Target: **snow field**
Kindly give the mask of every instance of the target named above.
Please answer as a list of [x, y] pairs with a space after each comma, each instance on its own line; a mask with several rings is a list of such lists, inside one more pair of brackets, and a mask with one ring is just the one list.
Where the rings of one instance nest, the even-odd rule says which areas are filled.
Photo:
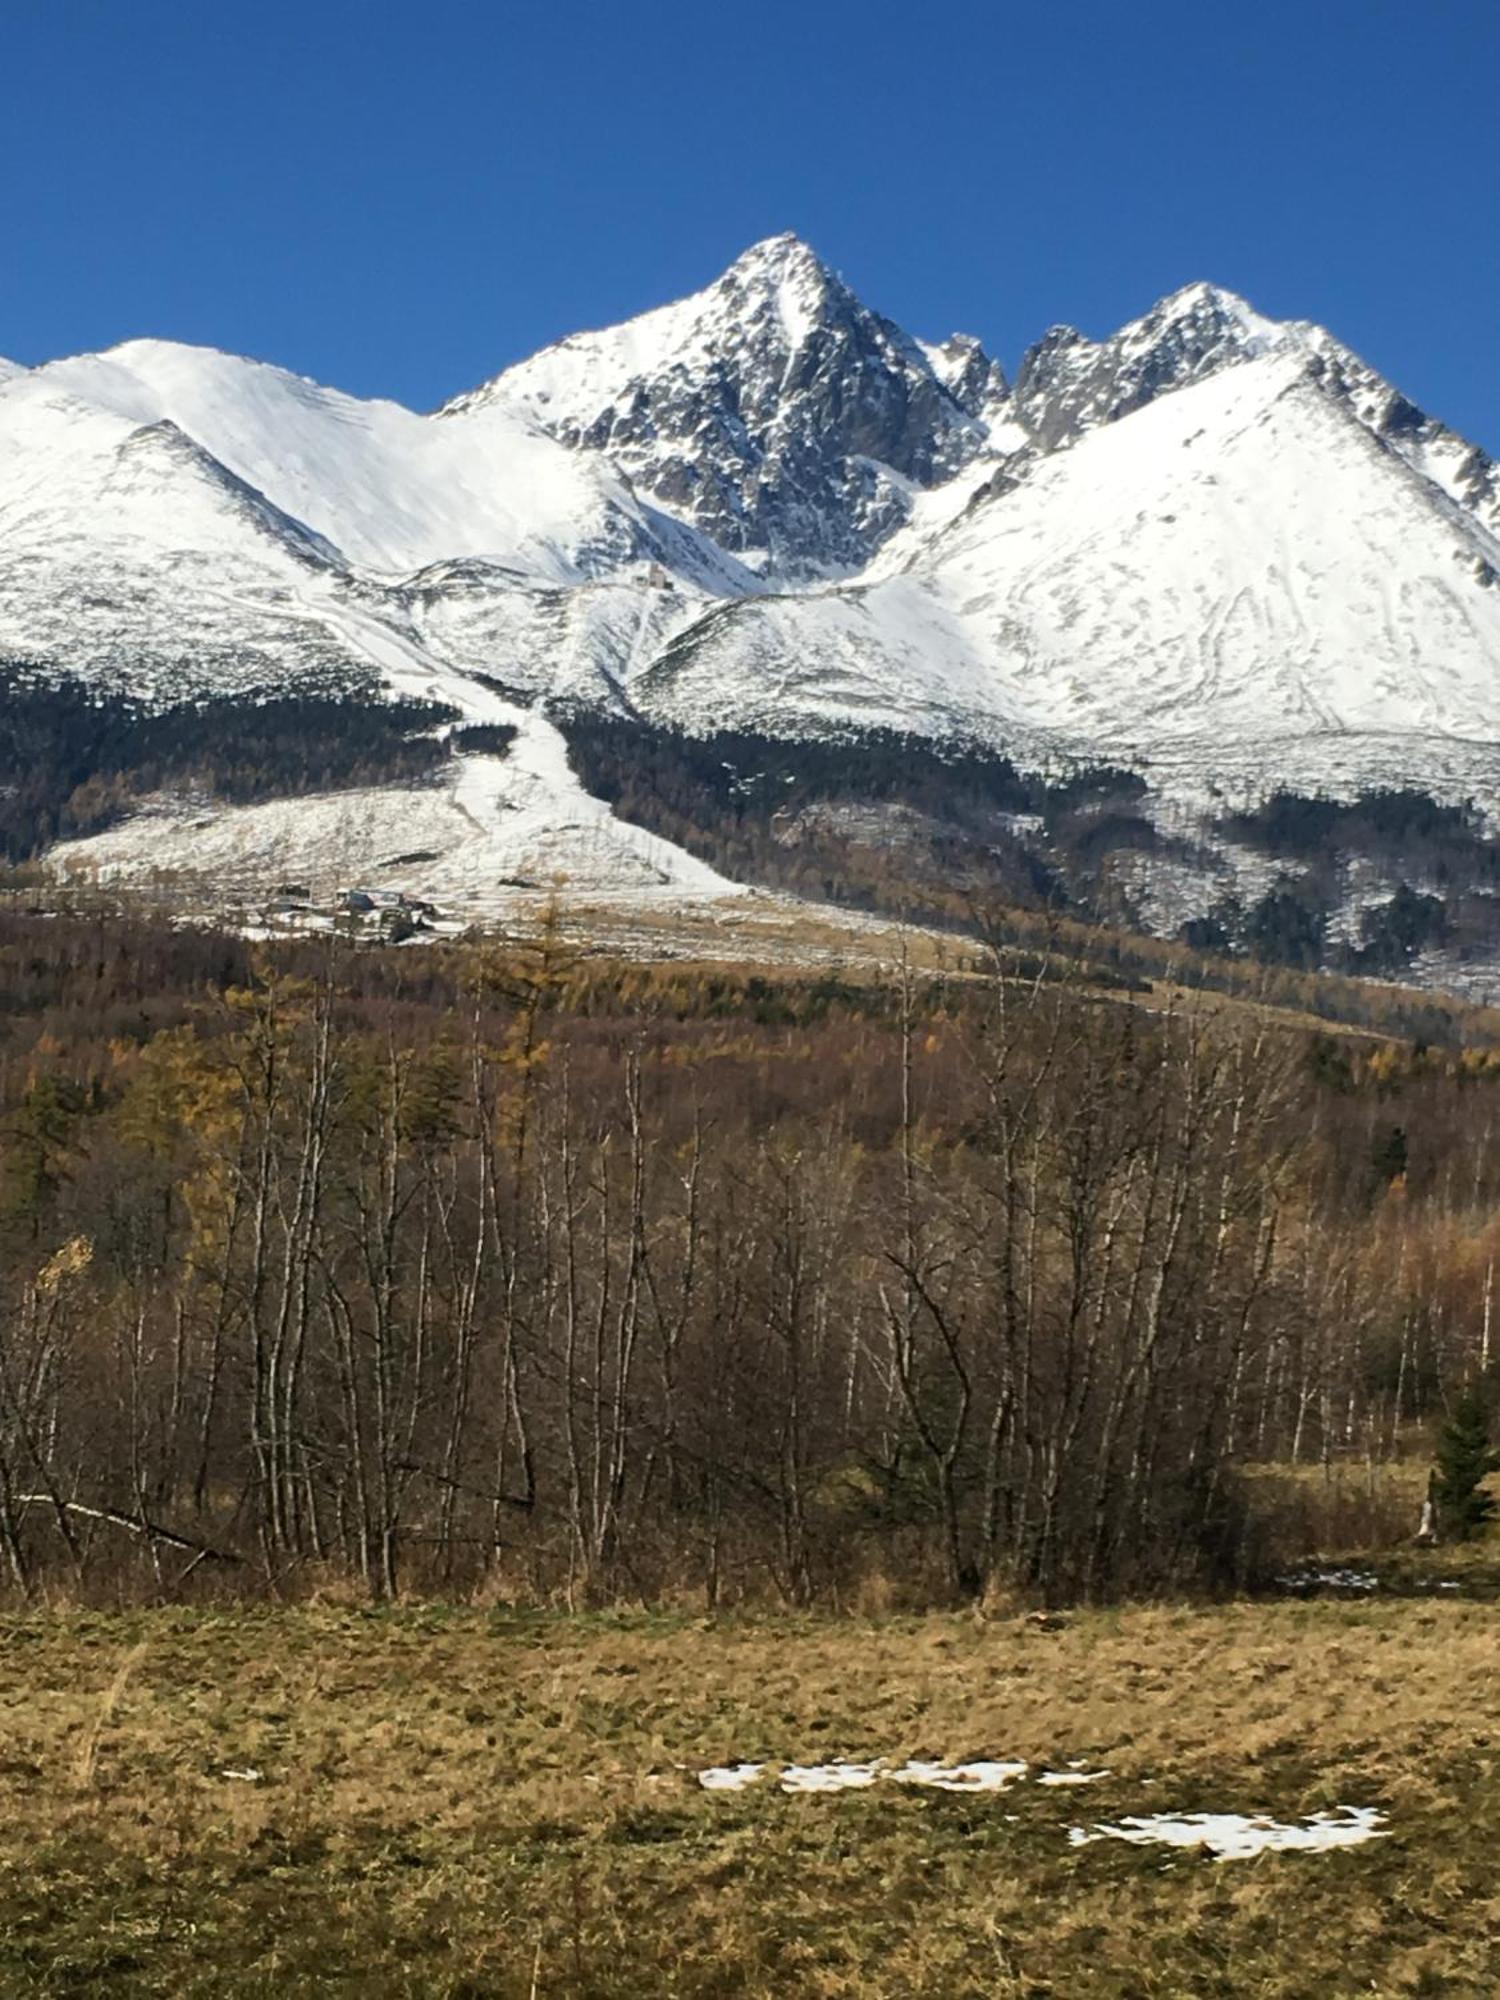
[[[1317, 1811], [1300, 1821], [1282, 1822], [1267, 1814], [1172, 1812], [1122, 1816], [1119, 1820], [1069, 1828], [1068, 1845], [1077, 1848], [1112, 1839], [1131, 1844], [1207, 1850], [1217, 1862], [1255, 1858], [1265, 1852], [1326, 1852], [1356, 1846], [1385, 1835], [1387, 1817], [1377, 1808], [1341, 1806], [1334, 1812]], [[740, 1793], [771, 1781], [782, 1794], [794, 1796], [868, 1791], [882, 1783], [962, 1794], [1003, 1793], [1032, 1774], [1026, 1760], [979, 1760], [964, 1763], [912, 1760], [897, 1767], [880, 1757], [866, 1763], [841, 1760], [812, 1765], [747, 1762], [705, 1768], [696, 1774], [699, 1786], [713, 1793]], [[1044, 1769], [1034, 1774], [1037, 1785], [1051, 1788], [1082, 1787], [1108, 1779], [1112, 1773], [1073, 1762], [1058, 1770]]]
[[[865, 1763], [841, 1760], [811, 1765], [788, 1763], [777, 1767], [777, 1788], [785, 1794], [822, 1793], [869, 1789], [880, 1782], [957, 1793], [1003, 1792], [1029, 1775], [1027, 1760], [979, 1760], [951, 1763], [936, 1760], [910, 1760], [898, 1766], [880, 1757]], [[759, 1783], [773, 1767], [766, 1763], [742, 1763], [700, 1770], [697, 1781], [704, 1789], [714, 1791], [744, 1790]], [[1074, 1763], [1059, 1771], [1042, 1770], [1035, 1781], [1045, 1786], [1072, 1786], [1097, 1782], [1111, 1775], [1105, 1770], [1092, 1771]]]
[[336, 596], [317, 578], [298, 586], [299, 605], [375, 666], [393, 694], [445, 704], [468, 723], [509, 725], [518, 732], [505, 755], [461, 754], [435, 785], [374, 788], [225, 808], [165, 801], [94, 837], [57, 845], [50, 858], [58, 871], [118, 883], [180, 875], [270, 894], [283, 879], [305, 882], [323, 892], [372, 882], [477, 919], [501, 914], [516, 903], [517, 892], [559, 889], [596, 899], [708, 903], [744, 892], [676, 846], [616, 817], [608, 805], [586, 792], [569, 766], [564, 736], [538, 707], [513, 703]]
[[1323, 1852], [1356, 1846], [1385, 1835], [1385, 1816], [1375, 1808], [1345, 1807], [1335, 1813], [1317, 1812], [1300, 1822], [1281, 1823], [1266, 1815], [1198, 1813], [1128, 1816], [1117, 1823], [1070, 1829], [1069, 1843], [1077, 1848], [1102, 1840], [1118, 1840], [1134, 1844], [1207, 1849], [1218, 1862], [1253, 1858], [1264, 1852]]

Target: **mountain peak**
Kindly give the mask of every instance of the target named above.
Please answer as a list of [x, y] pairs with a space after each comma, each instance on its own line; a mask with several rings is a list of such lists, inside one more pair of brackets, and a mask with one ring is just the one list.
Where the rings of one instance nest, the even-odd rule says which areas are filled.
[[233, 359], [237, 364], [243, 361], [243, 357], [227, 355], [227, 351], [208, 344], [173, 340], [158, 336], [142, 335], [131, 337], [115, 343], [92, 358], [112, 361], [125, 365], [150, 362], [186, 356], [201, 356]]
[[1197, 280], [1181, 287], [1162, 298], [1147, 316], [1174, 318], [1206, 314], [1243, 324], [1260, 321], [1260, 317], [1241, 295], [1205, 280]]
[[736, 310], [744, 310], [749, 300], [757, 300], [760, 312], [777, 314], [789, 346], [798, 347], [826, 317], [832, 301], [850, 298], [847, 289], [811, 247], [793, 233], [788, 232], [759, 241], [739, 256], [703, 297], [708, 300], [724, 294], [734, 301]]
[[921, 343], [922, 351], [933, 373], [963, 410], [976, 419], [986, 420], [1008, 400], [1009, 388], [1001, 365], [993, 360], [977, 336], [956, 331], [939, 343]]
[[1122, 328], [1107, 344], [1126, 352], [1170, 341], [1176, 343], [1195, 369], [1195, 379], [1228, 361], [1256, 357], [1278, 344], [1284, 332], [1282, 325], [1261, 315], [1239, 294], [1204, 281], [1196, 281], [1164, 297], [1139, 319]]
[[1094, 351], [1100, 345], [1070, 323], [1056, 323], [1049, 327], [1027, 352], [1026, 359], [1042, 355], [1051, 356], [1084, 348]]
[[[341, 569], [347, 567], [339, 550], [323, 536], [275, 504], [263, 491], [234, 472], [170, 418], [164, 417], [131, 430], [115, 450], [117, 474], [106, 482], [106, 490], [116, 497], [131, 489], [149, 509], [160, 507], [166, 521], [184, 506], [188, 486], [161, 483], [163, 472], [186, 482], [215, 509], [227, 509], [259, 535], [269, 536], [299, 563]], [[134, 485], [138, 475], [146, 483]]]
[[826, 278], [832, 275], [823, 261], [807, 242], [794, 232], [785, 231], [757, 241], [736, 257], [724, 275], [749, 274], [767, 270], [780, 274], [788, 273], [815, 275]]
[[1036, 440], [1048, 449], [1070, 442], [1084, 431], [1129, 413], [1160, 395], [1206, 378], [1221, 368], [1268, 353], [1285, 342], [1286, 329], [1256, 312], [1240, 295], [1204, 281], [1195, 281], [1168, 295], [1103, 342], [1092, 341], [1069, 326], [1054, 327], [1025, 355], [1015, 383], [1018, 414]]
[[603, 453], [644, 494], [712, 536], [722, 549], [786, 577], [827, 577], [860, 568], [910, 511], [911, 490], [940, 482], [983, 446], [981, 410], [1004, 396], [1003, 378], [975, 342], [950, 351], [925, 348], [862, 302], [801, 237], [785, 231], [752, 245], [703, 291], [610, 328], [571, 337], [534, 355], [446, 409], [455, 418], [484, 407], [508, 407], [564, 445]]

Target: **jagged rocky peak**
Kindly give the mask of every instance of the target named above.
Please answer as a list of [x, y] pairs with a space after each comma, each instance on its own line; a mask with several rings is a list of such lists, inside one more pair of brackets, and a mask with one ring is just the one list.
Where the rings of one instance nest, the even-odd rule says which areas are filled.
[[1206, 378], [1220, 369], [1269, 351], [1280, 342], [1285, 329], [1256, 313], [1242, 297], [1201, 281], [1175, 292], [1104, 342], [1094, 342], [1070, 326], [1055, 326], [1022, 358], [1013, 396], [1016, 416], [1044, 449], [1056, 448], [1099, 424], [1110, 422], [1166, 393]]
[[712, 536], [723, 547], [778, 577], [834, 575], [860, 568], [910, 511], [910, 488], [937, 484], [983, 447], [983, 424], [976, 420], [993, 368], [981, 351], [925, 350], [903, 330], [871, 309], [798, 237], [784, 233], [750, 247], [706, 290], [613, 328], [575, 336], [548, 348], [447, 407], [450, 418], [495, 405], [513, 408], [563, 443], [603, 452], [641, 490]]
[[762, 308], [772, 302], [786, 313], [785, 328], [792, 337], [814, 324], [834, 294], [845, 290], [838, 278], [807, 243], [790, 231], [757, 242], [733, 262], [711, 291], [722, 290], [729, 295], [744, 295]]
[[923, 350], [934, 372], [962, 409], [972, 417], [988, 419], [1008, 404], [1010, 390], [1003, 368], [987, 352], [977, 337], [957, 331], [941, 343], [923, 344]]
[[1174, 293], [1106, 340], [1097, 343], [1070, 326], [1055, 326], [1024, 356], [1008, 411], [1040, 453], [1049, 453], [1168, 394], [1206, 380], [1221, 370], [1274, 355], [1294, 355], [1323, 393], [1352, 412], [1382, 443], [1476, 518], [1491, 536], [1500, 537], [1500, 468], [1488, 455], [1431, 417], [1324, 328], [1308, 321], [1278, 321], [1262, 316], [1239, 295], [1211, 284], [1197, 282]]

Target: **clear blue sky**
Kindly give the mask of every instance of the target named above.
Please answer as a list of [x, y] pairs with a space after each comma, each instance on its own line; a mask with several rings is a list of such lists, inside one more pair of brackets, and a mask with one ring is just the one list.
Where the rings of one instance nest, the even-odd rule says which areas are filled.
[[1500, 0], [1078, 0], [945, 0], [943, 5], [623, 0], [6, 0], [1, 21], [0, 353], [28, 363], [149, 333], [249, 352], [356, 391], [429, 406], [561, 334], [625, 316], [706, 283], [746, 244], [787, 227], [802, 233], [873, 304], [921, 335], [973, 330], [1006, 362], [1059, 319], [1100, 334], [1196, 276], [1234, 287], [1270, 314], [1321, 319], [1435, 413], [1500, 450]]

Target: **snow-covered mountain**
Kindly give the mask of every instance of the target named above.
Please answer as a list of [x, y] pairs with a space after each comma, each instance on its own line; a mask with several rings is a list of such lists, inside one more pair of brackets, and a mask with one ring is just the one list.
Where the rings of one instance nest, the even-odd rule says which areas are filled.
[[740, 582], [736, 569], [689, 529], [640, 501], [607, 462], [560, 449], [534, 427], [497, 407], [454, 421], [435, 421], [388, 402], [358, 400], [273, 367], [205, 349], [139, 339], [100, 355], [60, 361], [27, 372], [7, 385], [0, 411], [7, 461], [27, 453], [32, 423], [56, 425], [58, 413], [107, 413], [131, 429], [170, 422], [238, 478], [324, 538], [346, 563], [369, 572], [406, 574], [427, 564], [469, 556], [501, 562], [530, 577], [567, 585], [642, 560], [658, 560], [705, 580]]
[[644, 620], [636, 604], [622, 641], [594, 613], [587, 587], [596, 579], [660, 577], [688, 597], [756, 589], [752, 576], [695, 530], [642, 500], [603, 460], [571, 452], [501, 408], [441, 422], [384, 402], [361, 402], [272, 367], [202, 349], [138, 340], [103, 355], [56, 362], [0, 381], [0, 656], [36, 660], [124, 687], [158, 702], [228, 689], [368, 682], [373, 662], [366, 646], [348, 641], [349, 622], [373, 618], [406, 638], [425, 614], [442, 621], [441, 596], [450, 577], [461, 600], [472, 594], [472, 563], [506, 613], [509, 680], [548, 693], [571, 669], [557, 647], [557, 593], [583, 592], [568, 623], [584, 633], [570, 666], [580, 695], [598, 694]]
[[[424, 692], [478, 722], [494, 703], [564, 702], [702, 731], [743, 724], [786, 738], [880, 726], [991, 744], [1022, 760], [1108, 759], [1149, 772], [1161, 798], [1202, 803], [1217, 784], [1417, 785], [1500, 809], [1500, 469], [1313, 324], [1270, 321], [1229, 291], [1194, 283], [1102, 341], [1055, 327], [1023, 357], [1013, 384], [974, 337], [919, 341], [868, 307], [804, 243], [785, 235], [753, 247], [705, 290], [617, 327], [564, 339], [429, 415], [351, 397], [258, 362], [152, 339], [28, 369], [0, 361], [0, 658], [99, 682], [159, 707], [206, 695], [325, 689], [351, 700]], [[454, 761], [444, 843], [464, 838], [468, 800], [517, 810], [467, 753]], [[528, 827], [557, 768], [554, 745], [527, 778]], [[552, 789], [558, 827], [579, 825], [576, 785]], [[705, 885], [684, 856], [662, 879]], [[112, 867], [130, 850], [129, 827], [110, 833]], [[235, 844], [232, 812], [214, 840]]]
[[[1375, 709], [1339, 694], [1339, 673], [1396, 676], [1392, 727], [1441, 712], [1427, 685], [1490, 644], [1486, 612], [1450, 614], [1465, 566], [1481, 590], [1500, 535], [1500, 467], [1417, 409], [1320, 328], [1266, 320], [1229, 292], [1193, 284], [1101, 343], [1057, 327], [1025, 356], [1014, 389], [974, 339], [922, 344], [871, 311], [803, 244], [784, 235], [752, 248], [707, 290], [622, 326], [558, 343], [431, 416], [349, 397], [268, 365], [155, 340], [0, 375], [0, 653], [131, 670], [165, 697], [176, 674], [214, 688], [243, 655], [238, 682], [291, 676], [347, 646], [345, 608], [529, 692], [683, 702], [683, 660], [723, 674], [702, 700], [771, 719], [788, 691], [815, 683], [821, 631], [838, 632], [839, 673], [874, 682], [887, 713], [918, 724], [954, 714], [1076, 735], [1123, 717], [1158, 729], [1120, 660], [1175, 661], [1170, 730], [1224, 727], [1224, 684], [1197, 671], [1207, 647], [1268, 682], [1257, 723], [1301, 725], [1272, 690], [1288, 676], [1284, 505], [1323, 509], [1322, 610], [1307, 618], [1305, 709], [1350, 728]], [[1407, 511], [1423, 556], [1386, 574], [1390, 616], [1354, 578], [1368, 574], [1372, 509], [1399, 544]], [[1232, 381], [1182, 408], [1191, 478], [1164, 465], [1153, 407]], [[1045, 549], [1059, 604], [1043, 616], [1035, 575], [1021, 589], [1011, 567], [1032, 544]], [[1074, 502], [1089, 494], [1091, 549], [1118, 541], [1119, 553], [1091, 572]], [[1228, 635], [1204, 608], [1229, 578], [1236, 609]], [[1432, 525], [1461, 551], [1432, 567], [1425, 531]], [[1481, 674], [1461, 727], [1488, 729]], [[842, 696], [829, 684], [817, 712], [836, 721]], [[928, 640], [930, 619], [958, 621], [952, 639]], [[1069, 673], [1090, 683], [1082, 704], [1064, 691]], [[1427, 622], [1437, 600], [1462, 630]], [[1004, 613], [978, 615], [980, 584]]]
[[746, 600], [685, 630], [646, 674], [636, 696], [655, 712], [700, 729], [725, 712], [726, 690], [739, 690], [737, 713], [763, 727], [834, 726], [850, 715], [885, 726], [954, 731], [1139, 761], [1192, 740], [1217, 757], [1231, 743], [1395, 735], [1500, 740], [1500, 551], [1480, 523], [1326, 387], [1315, 361], [1293, 346], [1278, 346], [1096, 428], [1035, 462], [1021, 483], [982, 493], [897, 574], [835, 590]]
[[959, 335], [943, 347], [925, 347], [864, 305], [805, 244], [786, 234], [753, 247], [705, 291], [614, 328], [569, 337], [448, 405], [444, 416], [459, 421], [490, 410], [514, 410], [549, 435], [625, 470], [635, 486], [778, 580], [847, 574], [861, 567], [909, 512], [912, 490], [938, 485], [985, 446], [985, 416], [1007, 396], [1002, 373], [975, 342]]
[[1500, 532], [1500, 470], [1487, 455], [1426, 415], [1324, 329], [1309, 323], [1267, 320], [1234, 293], [1199, 282], [1177, 292], [1103, 342], [1094, 342], [1069, 326], [1054, 327], [1023, 357], [1014, 387], [1013, 414], [1041, 450], [1050, 451], [1174, 391], [1200, 382], [1228, 367], [1280, 353], [1300, 357], [1330, 397], [1347, 405], [1366, 427], [1472, 511], [1494, 532]]

